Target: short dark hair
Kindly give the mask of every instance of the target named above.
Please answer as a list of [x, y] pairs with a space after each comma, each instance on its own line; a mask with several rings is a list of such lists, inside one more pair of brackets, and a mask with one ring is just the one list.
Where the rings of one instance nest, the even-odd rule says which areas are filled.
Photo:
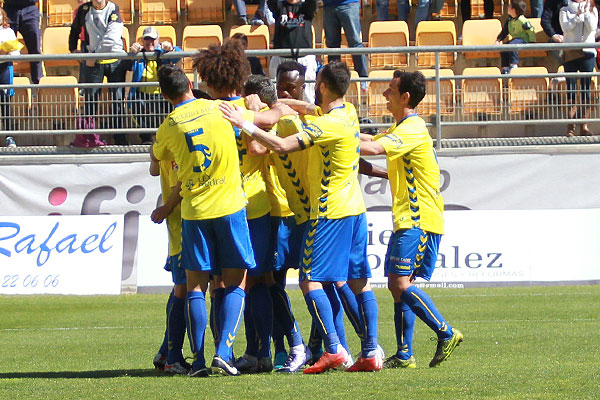
[[330, 91], [341, 97], [345, 95], [350, 83], [350, 72], [345, 62], [337, 61], [333, 61], [323, 66], [319, 73], [321, 77], [321, 82], [325, 83]]
[[524, 15], [526, 14], [527, 10], [527, 2], [524, 0], [511, 0], [510, 4], [513, 9], [515, 9], [517, 16]]
[[278, 78], [280, 74], [286, 73], [288, 72], [297, 71], [302, 78], [305, 78], [306, 68], [306, 67], [302, 65], [295, 61], [287, 61], [278, 65], [276, 73], [276, 77]]
[[239, 40], [242, 44], [245, 49], [247, 49], [248, 45], [248, 40], [247, 35], [241, 32], [238, 32], [233, 35], [232, 35], [230, 39], [235, 40]]
[[239, 40], [234, 40], [228, 39], [222, 45], [218, 44], [213, 44], [193, 56], [193, 66], [197, 71], [202, 81], [206, 83], [208, 87], [220, 91], [241, 91], [243, 85], [250, 73], [250, 65], [247, 59], [243, 48]]
[[277, 100], [277, 91], [275, 86], [271, 80], [263, 75], [251, 75], [245, 83], [243, 92], [245, 96], [252, 94], [257, 94], [262, 102], [266, 103], [269, 107], [273, 105]]
[[190, 90], [189, 81], [184, 71], [178, 66], [171, 64], [165, 64], [159, 68], [158, 75], [159, 85], [162, 93], [169, 99], [177, 99]]
[[426, 90], [426, 81], [424, 76], [420, 71], [410, 72], [395, 70], [392, 78], [399, 78], [398, 89], [400, 94], [409, 92], [410, 96], [409, 106], [414, 109], [422, 100], [425, 96]]

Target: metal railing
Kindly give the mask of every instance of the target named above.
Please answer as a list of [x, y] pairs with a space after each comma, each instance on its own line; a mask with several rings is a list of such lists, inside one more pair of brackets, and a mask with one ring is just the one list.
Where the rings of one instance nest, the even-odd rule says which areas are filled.
[[[443, 127], [512, 125], [557, 124], [592, 122], [600, 122], [598, 73], [499, 74], [483, 75], [444, 74], [445, 68], [440, 68], [440, 55], [446, 57], [472, 51], [481, 52], [488, 51], [533, 50], [556, 51], [574, 48], [597, 48], [600, 44], [562, 44], [540, 43], [536, 44], [491, 46], [421, 46], [339, 49], [300, 49], [293, 54], [288, 50], [248, 50], [247, 55], [263, 57], [277, 55], [287, 57], [311, 54], [324, 55], [363, 54], [410, 54], [419, 57], [433, 57], [433, 65], [428, 75], [427, 96], [416, 109], [435, 130], [436, 146], [442, 147]], [[150, 82], [138, 83], [118, 83], [59, 85], [0, 85], [0, 91], [14, 89], [14, 95], [1, 97], [2, 128], [0, 135], [53, 137], [52, 143], [43, 144], [68, 145], [68, 136], [88, 130], [104, 134], [124, 133], [130, 135], [153, 133], [171, 108], [161, 97], [145, 100], [127, 97], [130, 89], [158, 85]], [[386, 109], [386, 101], [382, 94], [391, 79], [391, 75], [383, 78], [363, 77], [354, 80], [345, 99], [355, 104], [362, 120], [362, 129], [376, 129], [389, 126], [393, 121]], [[82, 61], [92, 59], [141, 59], [142, 54], [83, 54], [0, 56], [0, 62], [11, 61], [25, 62], [37, 60], [73, 60]], [[591, 78], [590, 91], [567, 91], [566, 80], [572, 78]], [[190, 57], [195, 52], [173, 52], [160, 56], [164, 58]], [[359, 82], [370, 82], [366, 93], [361, 90]], [[93, 89], [101, 89], [97, 99], [89, 94]]]

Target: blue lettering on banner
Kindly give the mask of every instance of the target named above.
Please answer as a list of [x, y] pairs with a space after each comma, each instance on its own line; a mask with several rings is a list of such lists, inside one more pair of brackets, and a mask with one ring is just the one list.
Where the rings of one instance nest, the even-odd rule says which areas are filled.
[[[43, 266], [50, 258], [52, 252], [62, 253], [66, 250], [69, 255], [79, 250], [84, 254], [89, 254], [95, 251], [102, 253], [107, 252], [114, 246], [108, 242], [117, 226], [117, 222], [113, 222], [101, 235], [97, 234], [92, 234], [80, 240], [77, 233], [68, 234], [61, 238], [53, 238], [60, 227], [60, 222], [56, 222], [50, 232], [46, 235], [40, 235], [35, 233], [26, 235], [16, 241], [12, 247], [15, 253], [21, 253], [25, 251], [28, 254], [37, 253], [36, 263], [38, 267]], [[10, 258], [12, 255], [11, 246], [2, 243], [14, 238], [21, 233], [21, 228], [19, 224], [10, 222], [4, 222], [0, 221], [0, 254]], [[43, 237], [42, 241], [38, 246], [37, 241]], [[52, 241], [56, 240], [56, 244], [52, 245]]]

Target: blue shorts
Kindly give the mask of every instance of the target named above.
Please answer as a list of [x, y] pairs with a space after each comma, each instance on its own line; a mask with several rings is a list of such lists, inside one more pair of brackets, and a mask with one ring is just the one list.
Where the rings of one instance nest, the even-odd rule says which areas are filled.
[[367, 258], [367, 226], [366, 217], [364, 213], [359, 215], [346, 217], [339, 219], [321, 219], [308, 221], [304, 236], [301, 254], [301, 259], [300, 281], [307, 279], [313, 281], [328, 282], [345, 281], [349, 279], [370, 278], [371, 273]]
[[172, 276], [173, 283], [177, 285], [182, 285], [187, 283], [186, 275], [182, 263], [182, 256], [181, 252], [177, 254], [172, 256], [168, 256], [166, 263], [164, 267], [165, 270], [171, 272]]
[[272, 271], [274, 248], [274, 240], [275, 232], [273, 231], [271, 217], [269, 214], [263, 216], [258, 218], [248, 220], [248, 225], [252, 247], [256, 263], [256, 268], [248, 271], [249, 276], [259, 276], [266, 272]]
[[256, 267], [246, 217], [246, 211], [243, 209], [233, 214], [218, 218], [203, 220], [182, 220], [182, 262], [187, 270], [210, 272], [215, 275], [221, 275], [221, 268], [252, 269]]
[[283, 270], [291, 268], [298, 269], [300, 264], [300, 251], [304, 233], [306, 229], [307, 222], [297, 225], [294, 215], [290, 217], [280, 218], [277, 235], [277, 242], [275, 256], [275, 261], [274, 270], [277, 271]]
[[424, 231], [418, 228], [411, 228], [394, 232], [390, 239], [386, 255], [385, 266], [385, 277], [389, 274], [395, 274], [403, 276], [409, 276], [414, 273], [416, 277], [420, 277], [426, 280], [430, 280], [436, 264], [440, 240], [442, 235]]

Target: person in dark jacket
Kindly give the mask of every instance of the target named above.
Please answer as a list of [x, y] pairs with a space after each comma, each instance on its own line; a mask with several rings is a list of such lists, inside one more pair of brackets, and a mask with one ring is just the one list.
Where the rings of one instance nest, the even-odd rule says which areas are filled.
[[[22, 35], [29, 54], [41, 54], [41, 48], [40, 15], [38, 7], [38, 0], [4, 0], [4, 9], [10, 21], [10, 26], [15, 33], [20, 32]], [[31, 74], [31, 81], [36, 84], [38, 83], [43, 74], [42, 64], [41, 61], [30, 62]]]

